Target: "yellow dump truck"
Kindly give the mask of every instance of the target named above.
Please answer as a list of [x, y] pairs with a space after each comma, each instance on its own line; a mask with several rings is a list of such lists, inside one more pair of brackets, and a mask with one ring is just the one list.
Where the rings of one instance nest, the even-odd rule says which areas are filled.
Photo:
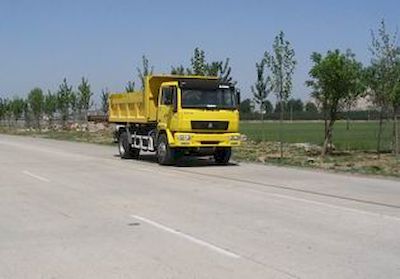
[[151, 75], [145, 78], [145, 86], [142, 92], [114, 94], [109, 95], [109, 122], [116, 124], [115, 138], [118, 143], [118, 147], [121, 158], [138, 158], [141, 150], [156, 152], [159, 164], [166, 165], [173, 165], [180, 156], [198, 156], [213, 155], [218, 164], [228, 164], [231, 154], [231, 148], [240, 145], [239, 123], [239, 109], [240, 95], [231, 84], [223, 82], [216, 77]]

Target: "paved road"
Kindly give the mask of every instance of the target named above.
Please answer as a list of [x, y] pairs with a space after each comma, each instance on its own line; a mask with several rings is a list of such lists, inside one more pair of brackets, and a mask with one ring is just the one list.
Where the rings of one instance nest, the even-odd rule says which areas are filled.
[[0, 278], [186, 278], [386, 278], [400, 278], [400, 181], [378, 179], [259, 165], [243, 164], [222, 167], [212, 165], [208, 160], [190, 160], [177, 167], [161, 167], [153, 162], [150, 156], [143, 156], [142, 161], [120, 160], [116, 155], [116, 148], [67, 142], [0, 135]]

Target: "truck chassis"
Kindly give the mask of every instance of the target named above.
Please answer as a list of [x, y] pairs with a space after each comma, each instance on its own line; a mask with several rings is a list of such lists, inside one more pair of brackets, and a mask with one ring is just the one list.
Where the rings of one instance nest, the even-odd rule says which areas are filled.
[[213, 155], [217, 164], [227, 164], [231, 155], [231, 147], [189, 147], [173, 148], [169, 147], [164, 131], [157, 131], [157, 123], [153, 123], [144, 125], [140, 123], [134, 123], [122, 124], [120, 123], [116, 125], [114, 133], [114, 141], [118, 143], [118, 147], [121, 158], [128, 159], [138, 159], [139, 157], [140, 151], [155, 152], [157, 153], [158, 162], [163, 165], [173, 165], [177, 160], [186, 155], [195, 156], [202, 156]]

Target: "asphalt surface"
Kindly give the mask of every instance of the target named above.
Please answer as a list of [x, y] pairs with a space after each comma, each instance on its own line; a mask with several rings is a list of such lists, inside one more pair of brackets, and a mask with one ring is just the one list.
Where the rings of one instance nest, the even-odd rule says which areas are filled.
[[149, 155], [142, 156], [141, 160], [121, 160], [116, 154], [116, 147], [0, 135], [0, 278], [193, 278], [400, 278], [400, 180], [380, 179], [243, 163], [217, 167], [208, 159], [185, 160], [175, 167], [159, 167]]

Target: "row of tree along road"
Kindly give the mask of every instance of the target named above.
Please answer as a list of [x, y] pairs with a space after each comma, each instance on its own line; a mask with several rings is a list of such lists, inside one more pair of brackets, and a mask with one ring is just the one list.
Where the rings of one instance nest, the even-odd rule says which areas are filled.
[[[400, 48], [397, 43], [397, 33], [391, 34], [382, 21], [377, 32], [371, 31], [372, 38], [370, 47], [371, 59], [370, 64], [366, 66], [362, 65], [351, 51], [331, 50], [324, 54], [318, 53], [312, 53], [311, 58], [313, 65], [309, 72], [310, 79], [305, 83], [311, 90], [311, 96], [314, 102], [309, 102], [304, 105], [301, 100], [292, 99], [292, 77], [297, 63], [294, 49], [286, 38], [284, 32], [279, 32], [272, 45], [272, 51], [265, 51], [260, 61], [256, 63], [256, 82], [250, 87], [254, 98], [244, 100], [241, 105], [244, 115], [254, 113], [254, 109], [251, 104], [255, 103], [258, 107], [258, 114], [262, 121], [268, 112], [281, 122], [285, 119], [293, 119], [293, 115], [303, 111], [322, 117], [325, 123], [323, 155], [332, 152], [332, 144], [334, 124], [339, 118], [343, 117], [343, 112], [350, 111], [359, 98], [369, 98], [374, 105], [373, 112], [378, 112], [379, 126], [379, 131], [377, 139], [377, 152], [381, 153], [382, 122], [389, 117], [393, 120], [393, 153], [399, 155], [399, 137], [397, 119], [400, 109]], [[26, 98], [0, 99], [0, 120], [11, 125], [21, 118], [25, 120], [26, 126], [33, 126], [39, 128], [44, 115], [50, 127], [56, 115], [61, 121], [63, 126], [70, 120], [85, 122], [88, 110], [93, 106], [92, 98], [93, 94], [88, 80], [83, 77], [76, 90], [64, 79], [55, 93], [49, 91], [45, 94], [40, 88], [33, 88]], [[170, 74], [181, 75], [219, 76], [224, 81], [237, 84], [232, 78], [229, 58], [219, 61], [207, 61], [203, 50], [195, 48], [188, 68], [182, 65], [172, 66]], [[153, 73], [154, 69], [147, 58], [143, 55], [141, 67], [137, 67], [138, 77], [143, 89], [144, 77]], [[106, 115], [108, 106], [108, 90], [104, 89], [101, 94], [101, 109]], [[128, 81], [125, 88], [127, 92], [135, 91], [135, 81]], [[284, 141], [281, 124], [279, 141], [281, 157], [283, 155], [283, 145]], [[268, 99], [270, 94], [274, 94], [277, 101], [273, 112], [273, 106]]]
[[[306, 81], [306, 85], [311, 88], [311, 96], [321, 109], [325, 123], [324, 141], [322, 155], [332, 152], [332, 142], [334, 125], [343, 110], [349, 110], [360, 97], [369, 97], [379, 112], [379, 131], [377, 139], [377, 152], [381, 153], [382, 122], [388, 114], [393, 121], [393, 151], [397, 156], [399, 152], [399, 136], [397, 120], [400, 108], [400, 48], [397, 44], [397, 33], [390, 35], [383, 20], [377, 32], [371, 31], [372, 39], [370, 48], [371, 56], [370, 65], [364, 66], [356, 59], [355, 54], [348, 50], [344, 52], [337, 50], [328, 51], [326, 54], [312, 53], [311, 58], [313, 65], [309, 72], [310, 80]], [[294, 57], [294, 51], [282, 32], [275, 38], [272, 54], [266, 51], [260, 62], [256, 63], [257, 80], [252, 89], [254, 100], [259, 106], [262, 121], [266, 108], [267, 100], [270, 93], [274, 93], [280, 107], [280, 122], [284, 119], [285, 104], [287, 104], [292, 90], [292, 76], [296, 61]]]
[[53, 126], [56, 115], [61, 121], [63, 127], [69, 119], [76, 121], [86, 121], [86, 116], [88, 111], [93, 104], [91, 99], [93, 95], [88, 80], [82, 77], [81, 83], [77, 86], [77, 91], [73, 91], [71, 86], [68, 84], [66, 79], [60, 84], [57, 92], [53, 94], [50, 90], [45, 94], [41, 88], [35, 88], [31, 90], [26, 98], [2, 99], [0, 97], [0, 120], [6, 121], [9, 126], [16, 125], [19, 119], [24, 119], [26, 127], [36, 127], [40, 130], [44, 115], [46, 117], [48, 126]]

